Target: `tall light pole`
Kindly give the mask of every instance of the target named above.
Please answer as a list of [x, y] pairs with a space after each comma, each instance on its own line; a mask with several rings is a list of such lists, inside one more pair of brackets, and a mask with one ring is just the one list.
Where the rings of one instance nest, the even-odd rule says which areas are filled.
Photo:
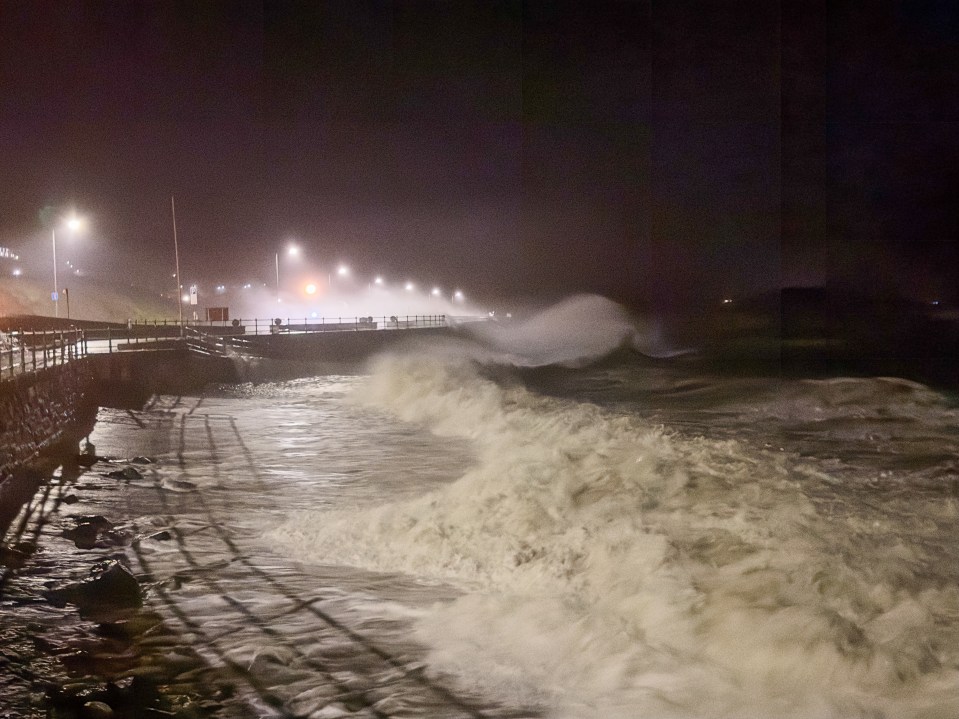
[[[55, 316], [59, 318], [59, 294], [57, 272], [56, 245], [56, 228], [55, 226], [51, 228], [53, 259], [53, 297], [55, 304]], [[71, 216], [66, 222], [67, 228], [71, 231], [77, 231], [82, 225], [82, 221], [75, 216]]]
[[[340, 264], [337, 269], [336, 274], [341, 277], [345, 277], [349, 276], [350, 272], [349, 268], [345, 264]], [[330, 289], [332, 290], [332, 277], [333, 275], [331, 271], [328, 275], [328, 284]]]
[[[281, 303], [280, 288], [279, 265], [279, 253], [278, 250], [275, 254], [276, 287], [277, 297], [277, 302]], [[289, 245], [287, 252], [290, 256], [296, 256], [300, 249], [294, 245]]]
[[55, 303], [55, 316], [59, 318], [59, 303], [58, 305], [59, 296], [57, 274], [56, 243], [56, 232], [55, 228], [51, 228], [53, 258], [53, 291], [52, 295]]
[[178, 319], [181, 335], [183, 332], [183, 323], [181, 293], [182, 286], [181, 285], [178, 248], [174, 198], [171, 194], [171, 206], [173, 229], [173, 234], [175, 253], [176, 285], [176, 290], [175, 297], [177, 301], [178, 311]]

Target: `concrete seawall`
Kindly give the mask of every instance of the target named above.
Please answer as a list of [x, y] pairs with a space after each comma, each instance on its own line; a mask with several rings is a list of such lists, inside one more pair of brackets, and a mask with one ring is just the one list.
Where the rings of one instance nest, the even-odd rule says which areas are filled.
[[92, 430], [97, 410], [95, 366], [90, 357], [62, 365], [24, 374], [0, 383], [0, 537], [4, 533], [24, 502], [31, 498], [46, 474], [59, 464], [63, 456], [75, 455], [79, 440]]

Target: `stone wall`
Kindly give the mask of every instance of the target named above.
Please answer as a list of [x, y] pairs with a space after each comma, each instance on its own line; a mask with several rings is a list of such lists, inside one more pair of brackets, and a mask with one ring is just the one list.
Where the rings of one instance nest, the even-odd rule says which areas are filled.
[[32, 496], [43, 477], [43, 470], [55, 468], [58, 455], [75, 454], [78, 440], [91, 431], [96, 417], [97, 403], [94, 396], [95, 374], [90, 357], [0, 381], [0, 538], [23, 504]]

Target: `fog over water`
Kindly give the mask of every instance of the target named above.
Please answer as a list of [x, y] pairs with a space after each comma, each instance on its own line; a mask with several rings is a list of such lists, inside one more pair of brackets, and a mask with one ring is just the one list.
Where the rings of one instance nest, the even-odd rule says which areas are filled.
[[[914, 718], [959, 716], [959, 483], [959, 410], [954, 399], [918, 383], [892, 378], [777, 379], [712, 376], [681, 362], [628, 359], [583, 367], [626, 343], [669, 353], [652, 334], [602, 297], [573, 299], [530, 320], [527, 332], [487, 328], [469, 339], [378, 357], [362, 373], [224, 388], [197, 401], [158, 403], [134, 425], [114, 410], [102, 410], [94, 439], [103, 450], [150, 441], [157, 460], [151, 475], [122, 489], [143, 526], [183, 526], [183, 543], [144, 542], [140, 560], [159, 578], [193, 573], [200, 581], [180, 582], [165, 599], [197, 624], [183, 629], [198, 643], [251, 668], [296, 715], [331, 716], [337, 697], [316, 660], [334, 661], [338, 678], [363, 692], [361, 715], [433, 716]], [[292, 602], [291, 596], [313, 604], [378, 647], [373, 654]], [[270, 631], [223, 603], [222, 594], [237, 597]], [[206, 569], [190, 568], [185, 549]]]

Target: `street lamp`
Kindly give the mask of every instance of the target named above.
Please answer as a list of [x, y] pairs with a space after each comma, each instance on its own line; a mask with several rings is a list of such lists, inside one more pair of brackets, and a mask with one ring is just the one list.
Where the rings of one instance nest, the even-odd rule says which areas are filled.
[[[59, 318], [59, 294], [57, 272], [56, 245], [56, 227], [52, 226], [51, 231], [53, 258], [53, 298], [55, 305], [55, 316]], [[66, 228], [72, 232], [77, 232], [83, 227], [83, 220], [75, 215], [73, 215], [65, 221]]]
[[[341, 277], [345, 277], [349, 276], [350, 272], [349, 268], [345, 264], [340, 264], [337, 269], [337, 275]], [[332, 273], [328, 273], [328, 284], [331, 290], [332, 288]]]
[[453, 300], [451, 301], [462, 301], [464, 297], [463, 292], [459, 290], [455, 290], [453, 294], [451, 299]]
[[[281, 303], [280, 290], [279, 265], [279, 252], [275, 252], [275, 257], [276, 280], [277, 302]], [[299, 252], [299, 248], [294, 245], [290, 245], [287, 250], [287, 254], [290, 256], [297, 256]]]

